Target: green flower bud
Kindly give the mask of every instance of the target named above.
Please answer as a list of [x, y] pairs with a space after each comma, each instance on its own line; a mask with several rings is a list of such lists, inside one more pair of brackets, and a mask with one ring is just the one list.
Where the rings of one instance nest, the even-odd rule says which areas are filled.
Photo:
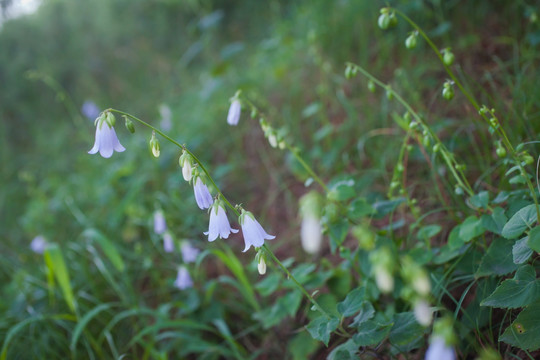
[[521, 155], [521, 159], [526, 165], [530, 165], [534, 162], [534, 158], [530, 155], [526, 153], [525, 153]]
[[107, 112], [106, 119], [107, 123], [111, 126], [109, 127], [114, 127], [116, 120], [114, 114], [111, 112]]
[[506, 157], [507, 153], [505, 149], [501, 146], [499, 145], [496, 150], [496, 153], [499, 158], [502, 158]]
[[386, 96], [388, 100], [392, 100], [394, 96], [393, 90], [391, 88], [387, 88], [386, 92]]
[[402, 173], [404, 170], [403, 164], [402, 163], [398, 163], [400, 164], [397, 164], [396, 169], [397, 172]]
[[431, 139], [429, 135], [425, 135], [423, 138], [422, 143], [426, 148], [430, 146], [431, 142]]
[[452, 100], [454, 96], [453, 82], [451, 81], [446, 81], [443, 86], [442, 94], [445, 99], [448, 100]]
[[390, 27], [394, 27], [397, 26], [398, 22], [398, 20], [395, 14], [395, 12], [392, 12], [389, 16], [389, 25]]
[[390, 185], [390, 189], [393, 190], [394, 190], [399, 187], [399, 182], [397, 181], [392, 181]]
[[407, 37], [405, 41], [405, 45], [407, 49], [412, 49], [416, 48], [417, 44], [417, 31], [413, 32]]
[[376, 91], [376, 86], [375, 84], [371, 79], [368, 83], [368, 90], [373, 93]]
[[153, 131], [152, 134], [152, 136], [149, 142], [149, 145], [152, 153], [155, 158], [156, 156], [156, 158], [160, 156], [160, 146], [158, 141], [155, 135], [155, 131]]
[[453, 53], [451, 52], [449, 48], [443, 51], [443, 61], [446, 66], [450, 66], [454, 63], [455, 59], [455, 57]]
[[435, 153], [439, 151], [441, 146], [440, 143], [438, 143], [434, 145], [432, 149]]
[[409, 124], [409, 128], [410, 130], [414, 130], [418, 128], [419, 124], [415, 121], [411, 121]]
[[133, 123], [128, 117], [124, 117], [125, 119], [125, 126], [130, 133], [134, 133], [135, 132], [135, 128]]
[[383, 13], [379, 16], [378, 21], [378, 25], [381, 29], [385, 30], [389, 28], [391, 20], [389, 15], [387, 14], [389, 13]]
[[463, 189], [459, 186], [456, 186], [454, 191], [456, 195], [460, 196], [464, 194], [464, 193]]

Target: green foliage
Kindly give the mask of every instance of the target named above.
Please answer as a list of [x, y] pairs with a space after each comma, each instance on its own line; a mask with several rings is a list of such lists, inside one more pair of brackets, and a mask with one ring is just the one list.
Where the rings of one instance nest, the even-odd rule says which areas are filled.
[[[537, 80], [539, 28], [537, 9], [525, 2], [497, 2], [497, 17], [493, 5], [432, 1], [392, 1], [388, 4], [365, 1], [262, 2], [106, 0], [88, 1], [44, 0], [36, 13], [4, 21], [0, 28], [0, 160], [0, 205], [1, 359], [26, 358], [255, 359], [259, 357], [295, 359], [318, 358], [339, 359], [423, 357], [431, 338], [441, 337], [463, 358], [536, 358], [540, 355], [539, 215], [534, 163], [540, 126], [537, 120], [540, 84]], [[183, 182], [177, 160], [182, 150], [128, 117], [116, 120], [116, 131], [126, 150], [107, 160], [86, 153], [92, 144], [93, 122], [79, 108], [89, 99], [102, 110], [112, 107], [140, 117], [195, 153], [215, 182], [210, 189], [251, 210], [276, 239], [265, 243], [266, 275], [258, 275], [253, 253], [244, 253], [241, 234], [209, 243], [202, 232], [208, 229], [208, 214], [197, 209], [190, 184]], [[305, 253], [301, 245], [305, 213], [319, 219], [324, 237], [319, 254]], [[163, 248], [164, 236], [153, 232], [152, 218], [156, 209], [164, 212], [175, 250], [171, 254]], [[231, 96], [242, 101], [242, 113], [237, 127], [225, 124]], [[180, 291], [174, 284], [178, 266], [185, 266], [195, 285]], [[180, 247], [187, 240], [201, 251], [194, 263], [183, 262]], [[317, 211], [299, 211], [299, 199], [307, 192], [317, 195]], [[42, 255], [32, 252], [28, 244], [39, 234], [48, 240]], [[227, 212], [234, 228], [239, 228], [231, 208]], [[145, 148], [151, 138], [155, 159]]]

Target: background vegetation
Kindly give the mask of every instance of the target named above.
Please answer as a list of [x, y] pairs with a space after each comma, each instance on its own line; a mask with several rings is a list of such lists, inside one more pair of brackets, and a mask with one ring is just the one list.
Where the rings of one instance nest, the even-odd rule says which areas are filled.
[[[384, 32], [376, 25], [380, 10], [387, 2], [340, 0], [283, 1], [125, 0], [44, 0], [36, 13], [3, 22], [0, 32], [0, 230], [0, 336], [3, 356], [8, 359], [55, 358], [292, 358], [423, 358], [432, 327], [420, 327], [411, 316], [412, 305], [400, 291], [408, 286], [396, 274], [396, 290], [382, 295], [375, 285], [365, 238], [375, 238], [376, 248], [389, 247], [396, 258], [409, 254], [428, 272], [433, 289], [430, 299], [436, 317], [450, 316], [454, 323], [455, 347], [459, 358], [534, 358], [539, 355], [538, 318], [531, 319], [532, 341], [500, 339], [523, 308], [539, 304], [537, 248], [522, 263], [505, 262], [499, 257], [512, 252], [517, 237], [535, 225], [534, 216], [516, 236], [504, 236], [501, 229], [521, 209], [533, 202], [523, 177], [533, 178], [534, 165], [520, 152], [528, 174], [512, 171], [512, 158], [496, 156], [500, 141], [460, 91], [450, 103], [440, 95], [448, 74], [422, 38], [413, 52], [403, 46], [411, 27], [401, 17], [396, 27]], [[418, 23], [441, 50], [450, 46], [457, 60], [452, 70], [480, 103], [494, 108], [511, 144], [535, 157], [540, 123], [538, 68], [540, 29], [534, 1], [414, 1], [388, 2]], [[160, 128], [167, 127], [159, 110], [163, 104], [171, 108], [172, 124], [166, 133], [198, 155], [227, 196], [251, 210], [276, 239], [269, 245], [330, 314], [338, 316], [353, 340], [360, 331], [359, 322], [337, 305], [361, 287], [376, 312], [378, 331], [388, 330], [377, 343], [361, 344], [331, 331], [314, 337], [304, 327], [319, 315], [271, 262], [264, 278], [257, 274], [253, 253], [244, 253], [241, 235], [209, 244], [203, 234], [209, 218], [195, 206], [191, 187], [181, 179], [177, 149], [162, 140], [160, 158], [152, 158], [147, 148], [150, 133], [141, 127], [131, 137], [118, 119], [117, 132], [127, 150], [108, 159], [86, 154], [93, 144], [94, 124], [80, 110], [85, 101], [94, 101], [101, 110], [111, 107], [132, 113]], [[403, 125], [404, 107], [380, 90], [368, 92], [366, 77], [345, 78], [345, 62], [361, 65], [407, 100], [462, 165], [475, 195], [461, 194], [442, 159]], [[239, 89], [266, 115], [332, 190], [329, 198], [289, 151], [274, 150], [265, 139], [257, 119], [251, 119], [246, 106], [238, 127], [227, 126], [228, 99]], [[325, 243], [319, 255], [307, 255], [300, 245], [299, 197], [314, 189], [325, 196]], [[533, 289], [528, 302], [479, 306], [505, 280], [520, 268]], [[196, 264], [188, 264], [195, 286], [182, 291], [174, 287], [177, 266], [183, 263], [178, 246], [184, 238], [203, 251]], [[162, 208], [178, 248], [174, 253], [163, 252], [162, 239], [153, 232], [153, 212]], [[405, 164], [407, 197], [388, 193], [398, 164]], [[41, 234], [52, 246], [45, 256], [30, 251], [30, 241]], [[454, 228], [459, 234], [456, 247], [449, 249], [447, 244]], [[413, 146], [405, 161], [400, 156], [405, 139]], [[358, 234], [358, 227], [340, 220], [348, 216], [367, 233]], [[484, 257], [492, 248], [493, 265]]]

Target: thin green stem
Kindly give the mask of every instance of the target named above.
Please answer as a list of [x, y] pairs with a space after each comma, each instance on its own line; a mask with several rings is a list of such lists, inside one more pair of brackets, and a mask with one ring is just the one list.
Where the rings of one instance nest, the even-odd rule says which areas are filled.
[[[221, 191], [202, 162], [188, 149], [167, 135], [157, 128], [142, 120], [126, 112], [114, 109], [108, 109], [107, 111], [115, 112], [128, 117], [151, 129], [161, 136], [181, 149], [185, 150], [190, 155], [200, 168], [206, 175], [208, 179], [217, 191], [221, 198], [232, 211], [238, 216], [240, 215], [238, 208], [234, 207]], [[290, 278], [300, 290], [317, 309], [326, 317], [330, 318], [330, 316], [317, 302], [298, 281], [266, 245], [262, 245], [266, 252], [279, 267], [284, 271], [288, 278]]]
[[331, 315], [327, 313], [313, 297], [307, 291], [298, 281], [291, 273], [275, 255], [265, 244], [263, 248], [272, 259], [282, 270], [296, 285], [315, 307], [325, 316], [329, 319], [331, 318]]
[[[499, 135], [508, 150], [521, 171], [523, 177], [524, 177], [536, 207], [537, 220], [540, 224], [540, 208], [536, 194], [535, 188], [526, 173], [525, 169], [520, 160], [518, 154], [509, 140], [507, 134], [497, 121], [498, 126], [492, 125], [489, 117], [496, 119], [494, 112], [484, 107], [481, 107], [474, 97], [463, 85], [458, 79], [451, 69], [444, 61], [443, 56], [435, 44], [431, 40], [427, 34], [416, 23], [400, 10], [393, 8], [393, 10], [410, 24], [424, 39], [432, 49], [440, 61], [447, 73], [472, 105], [480, 115], [488, 124], [488, 126], [492, 126]], [[485, 114], [490, 113], [490, 117]], [[484, 109], [488, 111], [483, 111]]]

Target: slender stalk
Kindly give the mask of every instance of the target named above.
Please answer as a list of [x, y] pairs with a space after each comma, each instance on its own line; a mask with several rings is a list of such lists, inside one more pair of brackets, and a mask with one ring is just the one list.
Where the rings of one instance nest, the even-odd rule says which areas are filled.
[[[240, 215], [238, 208], [234, 207], [221, 191], [202, 162], [188, 149], [167, 135], [157, 128], [142, 120], [126, 112], [115, 109], [108, 109], [108, 111], [114, 112], [128, 117], [151, 129], [181, 149], [185, 150], [194, 160], [206, 175], [208, 179], [215, 188], [221, 198], [232, 211], [238, 216]], [[325, 316], [330, 319], [330, 316], [317, 302], [298, 281], [291, 273], [267, 246], [263, 244], [263, 247], [266, 252], [272, 259], [295, 284], [313, 305]], [[321, 180], [319, 180], [323, 184]]]
[[[523, 166], [515, 149], [509, 140], [507, 134], [497, 121], [495, 125], [491, 123], [490, 118], [497, 120], [496, 119], [494, 111], [488, 109], [484, 106], [480, 106], [474, 97], [461, 83], [448, 65], [444, 61], [443, 56], [435, 44], [431, 40], [427, 34], [416, 23], [400, 10], [393, 8], [393, 10], [412, 26], [424, 39], [432, 49], [440, 61], [447, 73], [471, 104], [485, 121], [498, 133], [507, 149], [520, 169], [522, 176], [524, 177], [536, 207], [537, 220], [540, 224], [540, 206], [536, 195], [536, 191], [532, 183], [526, 173], [524, 166]], [[490, 117], [486, 116], [489, 112]]]

